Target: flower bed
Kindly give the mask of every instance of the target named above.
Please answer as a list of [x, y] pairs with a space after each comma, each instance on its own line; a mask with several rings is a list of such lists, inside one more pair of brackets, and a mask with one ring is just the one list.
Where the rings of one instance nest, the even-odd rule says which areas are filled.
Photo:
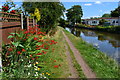
[[2, 73], [3, 78], [48, 78], [50, 75], [47, 71], [46, 74], [42, 74], [41, 68], [45, 68], [46, 67], [41, 65], [44, 64], [41, 62], [43, 54], [44, 55], [46, 55], [47, 51], [49, 50], [50, 46], [57, 43], [56, 41], [47, 39], [44, 32], [41, 32], [39, 28], [37, 27], [29, 27], [29, 29], [27, 30], [20, 30], [19, 32], [11, 33], [10, 36], [7, 37], [12, 40], [10, 44], [3, 45], [2, 48], [3, 49], [2, 52], [2, 59], [3, 71], [3, 75]]

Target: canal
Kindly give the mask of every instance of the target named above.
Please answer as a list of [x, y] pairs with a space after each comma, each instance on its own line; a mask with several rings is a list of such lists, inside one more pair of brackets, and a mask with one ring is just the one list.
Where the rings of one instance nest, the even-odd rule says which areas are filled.
[[115, 34], [104, 32], [96, 31], [85, 29], [71, 28], [66, 28], [68, 27], [64, 28], [73, 34], [78, 37], [80, 37], [85, 41], [88, 43], [92, 44], [93, 46], [102, 52], [106, 54], [114, 59], [120, 63], [120, 34]]

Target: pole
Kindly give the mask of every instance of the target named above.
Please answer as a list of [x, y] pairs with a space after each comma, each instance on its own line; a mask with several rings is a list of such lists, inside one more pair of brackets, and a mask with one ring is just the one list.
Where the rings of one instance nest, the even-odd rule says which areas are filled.
[[21, 27], [23, 30], [23, 13], [21, 13]]

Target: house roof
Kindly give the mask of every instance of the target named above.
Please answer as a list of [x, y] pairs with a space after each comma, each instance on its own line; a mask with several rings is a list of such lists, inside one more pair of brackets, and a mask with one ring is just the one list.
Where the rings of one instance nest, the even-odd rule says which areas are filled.
[[85, 20], [95, 20], [106, 19], [118, 19], [118, 17], [109, 17], [111, 18], [101, 17], [103, 18], [91, 19], [82, 19]]

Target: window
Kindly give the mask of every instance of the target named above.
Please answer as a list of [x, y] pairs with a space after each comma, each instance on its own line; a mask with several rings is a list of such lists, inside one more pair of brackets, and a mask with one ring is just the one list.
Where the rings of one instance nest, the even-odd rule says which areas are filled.
[[97, 21], [92, 21], [92, 23], [97, 23]]
[[118, 23], [118, 21], [115, 22]]
[[111, 22], [114, 23], [115, 23], [115, 21]]

